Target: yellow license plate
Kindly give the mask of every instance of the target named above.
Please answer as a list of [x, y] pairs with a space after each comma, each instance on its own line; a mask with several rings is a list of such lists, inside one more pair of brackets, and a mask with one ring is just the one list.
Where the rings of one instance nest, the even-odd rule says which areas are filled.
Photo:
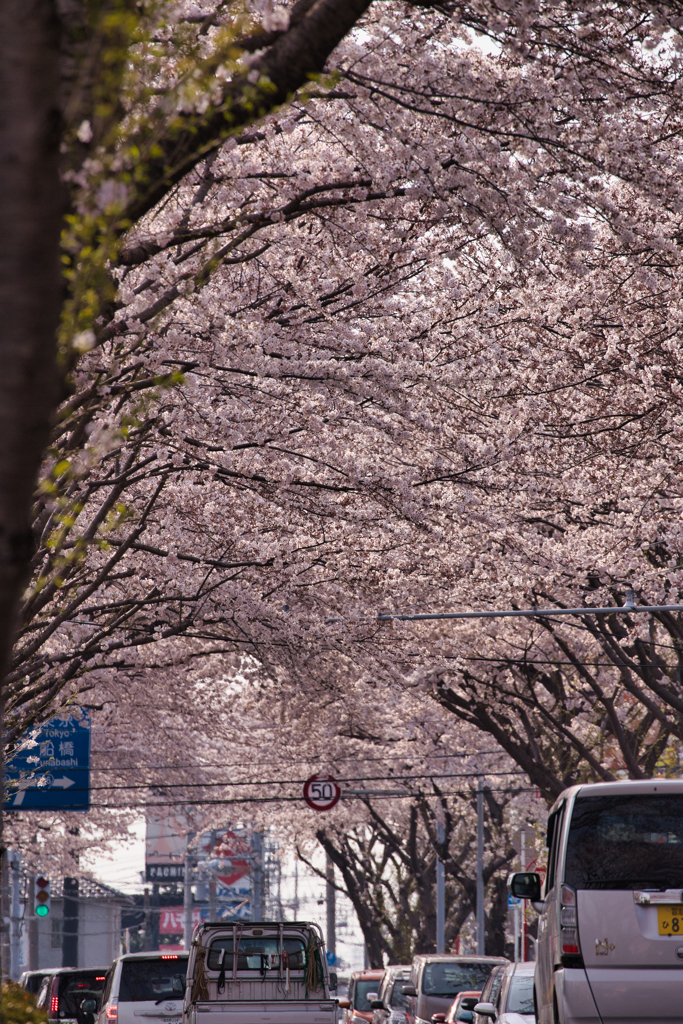
[[671, 905], [657, 907], [658, 913], [658, 927], [660, 935], [679, 935], [683, 936], [683, 905]]

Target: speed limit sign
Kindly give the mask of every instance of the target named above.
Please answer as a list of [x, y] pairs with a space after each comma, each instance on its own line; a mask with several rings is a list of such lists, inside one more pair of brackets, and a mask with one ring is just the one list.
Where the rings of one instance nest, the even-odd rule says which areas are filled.
[[303, 787], [303, 797], [310, 808], [319, 811], [325, 811], [335, 807], [341, 796], [341, 788], [332, 776], [318, 773], [307, 779]]

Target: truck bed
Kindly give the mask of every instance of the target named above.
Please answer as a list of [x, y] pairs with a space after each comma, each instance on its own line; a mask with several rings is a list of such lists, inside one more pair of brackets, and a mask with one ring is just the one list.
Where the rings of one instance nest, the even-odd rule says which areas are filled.
[[337, 1005], [335, 1001], [316, 998], [304, 1000], [257, 1001], [253, 1000], [222, 1000], [198, 1001], [191, 1005], [185, 1017], [186, 1024], [337, 1024]]

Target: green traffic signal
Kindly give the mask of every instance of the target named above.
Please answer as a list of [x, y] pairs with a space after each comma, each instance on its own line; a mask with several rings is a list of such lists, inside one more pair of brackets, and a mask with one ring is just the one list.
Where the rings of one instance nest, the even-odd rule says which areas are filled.
[[35, 877], [34, 882], [35, 886], [34, 905], [34, 912], [36, 917], [43, 918], [49, 915], [50, 909], [50, 880], [42, 874]]

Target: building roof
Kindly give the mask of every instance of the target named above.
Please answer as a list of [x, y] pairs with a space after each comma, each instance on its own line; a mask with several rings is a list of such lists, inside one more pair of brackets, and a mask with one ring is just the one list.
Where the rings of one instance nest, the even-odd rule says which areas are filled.
[[[94, 879], [85, 877], [78, 877], [78, 899], [95, 899], [109, 902], [116, 901], [129, 905], [133, 905], [133, 899], [129, 896], [116, 890], [109, 886]], [[55, 878], [51, 883], [51, 893], [52, 899], [64, 899], [64, 878]]]

